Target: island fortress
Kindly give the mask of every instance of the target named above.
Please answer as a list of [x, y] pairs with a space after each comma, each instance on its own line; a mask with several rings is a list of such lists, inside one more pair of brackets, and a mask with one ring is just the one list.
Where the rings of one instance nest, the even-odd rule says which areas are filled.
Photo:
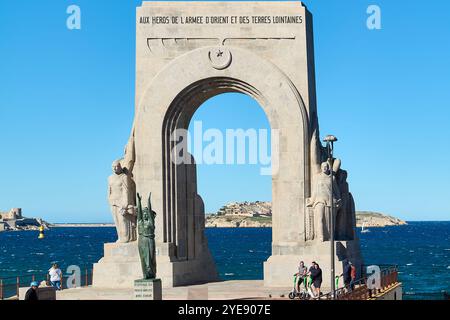
[[[327, 150], [321, 143], [317, 116], [312, 15], [301, 2], [144, 2], [137, 8], [136, 25], [136, 93], [134, 122], [123, 159], [114, 162], [108, 193], [119, 236], [119, 242], [105, 245], [105, 256], [94, 267], [94, 287], [133, 287], [133, 281], [142, 277], [136, 239], [135, 193], [139, 193], [146, 199], [151, 192], [152, 208], [156, 214], [156, 235], [157, 277], [161, 279], [164, 287], [187, 285], [218, 280], [217, 270], [205, 236], [205, 212], [202, 197], [197, 191], [196, 160], [187, 152], [186, 141], [179, 141], [174, 135], [177, 129], [187, 129], [194, 112], [208, 99], [222, 93], [235, 92], [246, 94], [258, 101], [269, 121], [271, 128], [279, 133], [278, 143], [272, 138], [272, 157], [278, 159], [278, 169], [272, 172], [272, 254], [264, 264], [264, 284], [269, 287], [291, 286], [292, 276], [300, 260], [307, 262], [318, 261], [323, 271], [323, 289], [330, 288], [330, 250], [329, 219], [331, 190], [333, 190], [336, 243], [335, 254], [336, 274], [341, 274], [344, 263], [349, 260], [361, 270], [360, 246], [355, 233], [355, 217], [354, 202], [347, 183], [347, 173], [337, 158], [331, 168], [327, 163]], [[177, 161], [180, 155], [186, 161]]]
[[14, 220], [21, 219], [22, 217], [22, 209], [20, 208], [14, 208], [7, 212], [1, 212], [0, 210], [0, 220], [4, 221], [9, 220]]
[[23, 216], [21, 208], [14, 208], [10, 210], [5, 212], [0, 212], [0, 231], [11, 231], [34, 230], [38, 230], [41, 226], [47, 229], [51, 226], [49, 223], [40, 218], [28, 218]]
[[0, 210], [0, 231], [4, 231], [8, 229], [13, 228], [16, 226], [16, 222], [18, 219], [22, 219], [22, 209], [20, 208], [14, 208], [7, 212], [1, 212]]

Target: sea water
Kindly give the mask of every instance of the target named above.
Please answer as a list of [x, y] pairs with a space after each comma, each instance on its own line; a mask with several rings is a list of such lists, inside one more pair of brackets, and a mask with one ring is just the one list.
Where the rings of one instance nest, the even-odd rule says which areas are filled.
[[[399, 277], [403, 285], [404, 299], [443, 299], [443, 291], [450, 292], [450, 222], [411, 222], [406, 226], [400, 226], [381, 228], [371, 228], [369, 233], [358, 233], [365, 265], [376, 264], [393, 264], [399, 266]], [[114, 228], [55, 228], [46, 232], [46, 238], [38, 241], [38, 231], [6, 232], [0, 233], [0, 278], [15, 277], [19, 275], [45, 275], [53, 262], [58, 262], [64, 272], [71, 265], [78, 265], [82, 271], [92, 268], [92, 264], [98, 261], [103, 256], [103, 244], [117, 240]], [[209, 246], [216, 263], [220, 277], [224, 280], [263, 279], [263, 262], [271, 255], [271, 239], [272, 233], [270, 228], [212, 228], [206, 230]], [[9, 278], [13, 283], [16, 278]]]

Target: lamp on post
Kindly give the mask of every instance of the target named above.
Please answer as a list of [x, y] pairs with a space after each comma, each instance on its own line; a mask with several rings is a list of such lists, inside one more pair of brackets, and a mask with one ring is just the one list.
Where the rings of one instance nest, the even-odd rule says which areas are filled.
[[329, 218], [329, 225], [330, 247], [331, 263], [330, 267], [331, 275], [331, 295], [332, 299], [335, 299], [335, 289], [336, 291], [335, 284], [335, 241], [334, 218], [334, 203], [333, 192], [334, 194], [333, 185], [333, 163], [334, 161], [333, 156], [334, 142], [337, 142], [338, 140], [335, 136], [331, 135], [327, 135], [323, 140], [326, 144], [327, 153], [328, 159], [329, 172], [331, 183], [330, 203]]

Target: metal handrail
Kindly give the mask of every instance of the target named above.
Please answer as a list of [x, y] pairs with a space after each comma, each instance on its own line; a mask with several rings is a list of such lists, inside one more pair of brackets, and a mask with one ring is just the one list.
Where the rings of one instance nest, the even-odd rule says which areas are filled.
[[[346, 290], [348, 290], [349, 285], [348, 285], [336, 289], [334, 293], [334, 298], [339, 297], [347, 293]], [[367, 278], [363, 277], [365, 278], [360, 278], [360, 279], [353, 282], [353, 285], [357, 286], [358, 285], [365, 285], [366, 283]], [[331, 290], [330, 292], [323, 294], [322, 294], [318, 297], [319, 299], [323, 298], [327, 299], [327, 300], [332, 298], [333, 296]]]
[[[344, 299], [349, 298], [353, 295], [357, 295], [360, 290], [361, 296], [367, 299], [372, 297], [375, 292], [367, 288], [367, 282], [368, 278], [363, 271], [363, 277], [358, 280], [353, 282], [353, 285], [359, 287], [349, 292], [348, 289], [349, 285], [338, 288], [334, 292], [330, 292], [323, 294], [318, 297], [319, 299], [323, 298], [329, 300], [334, 296], [335, 299]], [[398, 265], [383, 265], [386, 267], [381, 270], [381, 287], [380, 291], [384, 291], [387, 287], [388, 288], [393, 284], [398, 282]], [[363, 265], [363, 270], [365, 270]]]
[[[18, 300], [19, 296], [19, 291], [21, 287], [26, 283], [25, 287], [29, 287], [29, 281], [25, 282], [20, 280], [25, 278], [30, 279], [31, 277], [31, 281], [36, 281], [36, 279], [43, 279], [40, 281], [45, 281], [49, 286], [50, 282], [48, 273], [42, 273], [38, 274], [31, 274], [23, 275], [12, 277], [6, 277], [0, 278], [0, 300], [3, 300], [7, 298], [8, 293], [6, 289], [10, 288], [9, 292], [13, 293], [15, 290], [15, 295]], [[92, 267], [90, 268], [84, 268], [84, 276], [83, 273], [80, 277], [80, 286], [84, 287], [92, 285], [93, 279], [93, 271]], [[65, 283], [71, 275], [65, 275], [63, 274], [61, 278], [61, 289], [65, 289]], [[9, 282], [4, 280], [11, 280]], [[13, 298], [15, 296], [12, 294]]]
[[[5, 277], [1, 277], [0, 275], [0, 280], [16, 279], [18, 277], [24, 278], [25, 277], [33, 277], [43, 275], [48, 275], [48, 273], [47, 272], [43, 272], [41, 273], [36, 273], [22, 274], [13, 276]], [[89, 265], [79, 269], [83, 270], [87, 270], [92, 269], [92, 265]]]

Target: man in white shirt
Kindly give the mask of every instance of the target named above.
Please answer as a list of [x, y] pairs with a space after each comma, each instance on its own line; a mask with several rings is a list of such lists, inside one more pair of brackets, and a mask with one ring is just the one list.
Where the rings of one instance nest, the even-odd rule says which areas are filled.
[[59, 268], [57, 264], [55, 263], [49, 270], [50, 281], [52, 286], [56, 288], [57, 290], [61, 290], [61, 286], [62, 272]]

